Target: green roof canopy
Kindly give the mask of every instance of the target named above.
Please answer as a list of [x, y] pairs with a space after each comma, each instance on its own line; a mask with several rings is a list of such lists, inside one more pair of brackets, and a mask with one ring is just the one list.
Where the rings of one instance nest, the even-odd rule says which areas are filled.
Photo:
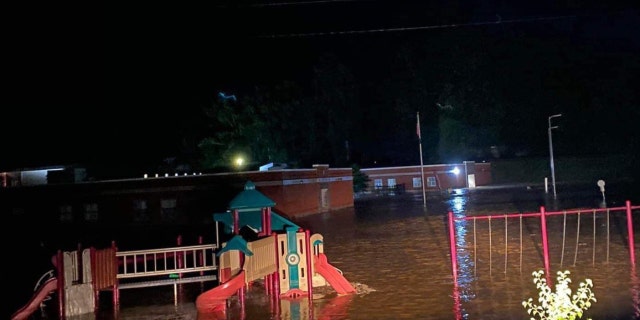
[[275, 206], [275, 202], [260, 192], [255, 189], [255, 185], [252, 181], [247, 181], [244, 188], [244, 191], [241, 192], [230, 202], [229, 207], [230, 210], [241, 209], [257, 209], [262, 208], [271, 207]]

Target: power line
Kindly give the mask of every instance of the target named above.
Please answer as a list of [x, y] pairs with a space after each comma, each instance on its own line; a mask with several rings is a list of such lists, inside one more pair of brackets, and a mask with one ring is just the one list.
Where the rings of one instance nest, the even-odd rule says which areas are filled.
[[282, 38], [305, 37], [325, 36], [336, 35], [361, 34], [370, 33], [392, 32], [413, 31], [421, 30], [440, 29], [489, 25], [507, 24], [531, 22], [557, 20], [575, 18], [576, 15], [553, 16], [547, 17], [523, 18], [506, 20], [502, 20], [500, 16], [496, 15], [498, 19], [495, 21], [489, 21], [455, 24], [446, 24], [425, 26], [409, 27], [387, 28], [373, 29], [357, 30], [335, 31], [304, 33], [278, 34], [259, 36], [259, 38]]
[[227, 5], [218, 5], [219, 8], [253, 8], [276, 7], [288, 6], [305, 5], [325, 4], [330, 3], [351, 3], [356, 2], [373, 1], [371, 0], [311, 0], [309, 1], [298, 1], [276, 2], [257, 3], [251, 4], [238, 4], [236, 2], [233, 6]]
[[364, 0], [318, 0], [316, 1], [309, 1], [279, 2], [260, 4], [249, 5], [251, 6], [249, 7], [260, 7], [281, 6], [297, 5], [320, 4], [330, 3], [349, 2], [361, 2]]

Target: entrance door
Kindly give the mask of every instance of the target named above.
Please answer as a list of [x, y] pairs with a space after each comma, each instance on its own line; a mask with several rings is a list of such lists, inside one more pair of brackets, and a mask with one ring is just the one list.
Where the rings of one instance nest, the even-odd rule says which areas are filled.
[[474, 188], [476, 187], [475, 178], [475, 174], [469, 174], [467, 177], [468, 187], [470, 188]]
[[329, 210], [330, 204], [330, 202], [328, 190], [327, 188], [323, 188], [321, 189], [320, 200], [320, 211], [324, 212]]

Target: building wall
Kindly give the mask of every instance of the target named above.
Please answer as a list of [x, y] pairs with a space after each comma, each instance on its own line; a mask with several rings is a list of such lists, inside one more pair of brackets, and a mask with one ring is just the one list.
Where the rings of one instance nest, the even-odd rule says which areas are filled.
[[[333, 210], [353, 206], [353, 185], [352, 172], [350, 168], [331, 168], [327, 165], [315, 165], [313, 169], [270, 171], [268, 175], [261, 172], [250, 173], [247, 177], [256, 184], [258, 190], [276, 202], [274, 211], [290, 216], [304, 215]], [[323, 202], [323, 193], [325, 194]]]
[[[352, 168], [331, 168], [327, 165], [316, 165], [309, 169], [292, 169], [180, 176], [172, 176], [104, 181], [63, 183], [29, 186], [5, 187], [0, 189], [0, 211], [8, 214], [10, 222], [42, 224], [46, 233], [50, 224], [61, 224], [71, 227], [91, 225], [102, 228], [114, 226], [138, 226], [153, 225], [171, 228], [187, 224], [212, 223], [212, 214], [225, 211], [231, 200], [241, 191], [248, 180], [253, 181], [257, 189], [275, 202], [274, 211], [290, 217], [347, 208], [354, 205]], [[396, 184], [403, 184], [406, 191], [422, 191], [421, 185], [414, 186], [413, 178], [421, 178], [420, 166], [360, 169], [370, 178], [369, 187], [373, 188], [374, 179], [382, 179], [382, 186], [387, 186], [390, 178], [396, 179]], [[428, 177], [436, 178], [436, 185], [425, 188], [431, 190], [465, 187], [464, 168], [462, 164], [424, 166], [425, 181]], [[472, 164], [476, 185], [481, 186], [491, 184], [491, 167], [489, 163], [466, 163], [467, 167]], [[462, 173], [456, 176], [449, 171], [458, 166]], [[163, 208], [162, 203], [175, 203], [175, 208]], [[144, 203], [144, 210], [137, 210], [135, 205]], [[91, 207], [96, 211], [92, 219]], [[147, 216], [141, 217], [139, 211]]]
[[[44, 184], [32, 186], [5, 187], [0, 189], [0, 211], [9, 213], [11, 222], [27, 224], [33, 222], [46, 226], [52, 224], [62, 224], [71, 228], [78, 225], [108, 228], [115, 225], [139, 226], [150, 225], [173, 227], [187, 224], [212, 222], [212, 214], [226, 211], [231, 200], [241, 191], [248, 180], [253, 181], [257, 189], [275, 202], [274, 211], [287, 216], [304, 215], [353, 206], [352, 181], [351, 169], [318, 166], [310, 169], [299, 169], [177, 176], [165, 176], [145, 178], [73, 183]], [[321, 208], [322, 188], [329, 195]], [[161, 207], [163, 203], [175, 203], [175, 207], [169, 209]], [[96, 209], [97, 219], [91, 220], [91, 207]], [[144, 210], [136, 210], [136, 204], [144, 203]]]
[[353, 207], [354, 203], [352, 169], [348, 168], [349, 169], [338, 169], [329, 171], [327, 178], [329, 180], [328, 185], [329, 197], [331, 205], [331, 210]]
[[[369, 168], [361, 169], [362, 172], [368, 176], [370, 180], [367, 184], [367, 189], [375, 189], [375, 179], [381, 179], [383, 188], [389, 187], [389, 179], [395, 179], [396, 185], [404, 185], [405, 191], [422, 191], [422, 185], [413, 183], [414, 179], [422, 180], [422, 174], [424, 174], [425, 186], [425, 190], [445, 190], [451, 188], [463, 188], [468, 186], [465, 172], [474, 175], [476, 186], [488, 185], [491, 184], [491, 168], [490, 163], [480, 163], [469, 162], [461, 164], [448, 164], [428, 165], [422, 166], [422, 173], [420, 166], [389, 167], [379, 168]], [[456, 167], [459, 171], [458, 175], [451, 172]], [[430, 179], [435, 185], [427, 184]]]

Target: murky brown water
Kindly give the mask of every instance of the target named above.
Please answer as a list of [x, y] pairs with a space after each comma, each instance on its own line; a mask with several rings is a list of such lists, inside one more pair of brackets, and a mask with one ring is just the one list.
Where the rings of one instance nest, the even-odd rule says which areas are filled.
[[[259, 283], [248, 290], [243, 308], [235, 296], [228, 300], [227, 319], [499, 319], [528, 319], [521, 302], [530, 297], [537, 299], [537, 292], [530, 273], [544, 267], [539, 242], [539, 225], [531, 222], [507, 221], [502, 220], [457, 222], [459, 275], [457, 291], [452, 274], [446, 211], [450, 209], [468, 216], [493, 213], [536, 212], [541, 202], [536, 198], [514, 198], [502, 192], [492, 197], [474, 192], [450, 197], [430, 197], [426, 211], [419, 194], [357, 201], [355, 208], [299, 218], [294, 222], [324, 236], [324, 249], [330, 263], [341, 270], [349, 281], [372, 289], [355, 295], [337, 297], [329, 291], [318, 291], [311, 304], [308, 299], [283, 300], [277, 305], [265, 294]], [[578, 238], [576, 217], [568, 218], [566, 224], [561, 215], [549, 219], [549, 243], [551, 255], [551, 271], [570, 270], [573, 290], [586, 278], [592, 278], [597, 301], [584, 316], [595, 319], [640, 319], [640, 285], [636, 271], [632, 271], [626, 239], [626, 222], [621, 215], [610, 217], [610, 233], [607, 237], [605, 219], [586, 214], [581, 216], [580, 233]], [[198, 294], [214, 285], [184, 285], [175, 299], [173, 287], [121, 291], [121, 311], [116, 315], [112, 314], [109, 302], [98, 318], [139, 319], [211, 319], [206, 315], [198, 316], [194, 303]], [[573, 199], [567, 203], [553, 202], [556, 207], [592, 207], [598, 197], [585, 200]], [[637, 257], [640, 245], [638, 212], [635, 216], [635, 248]]]

